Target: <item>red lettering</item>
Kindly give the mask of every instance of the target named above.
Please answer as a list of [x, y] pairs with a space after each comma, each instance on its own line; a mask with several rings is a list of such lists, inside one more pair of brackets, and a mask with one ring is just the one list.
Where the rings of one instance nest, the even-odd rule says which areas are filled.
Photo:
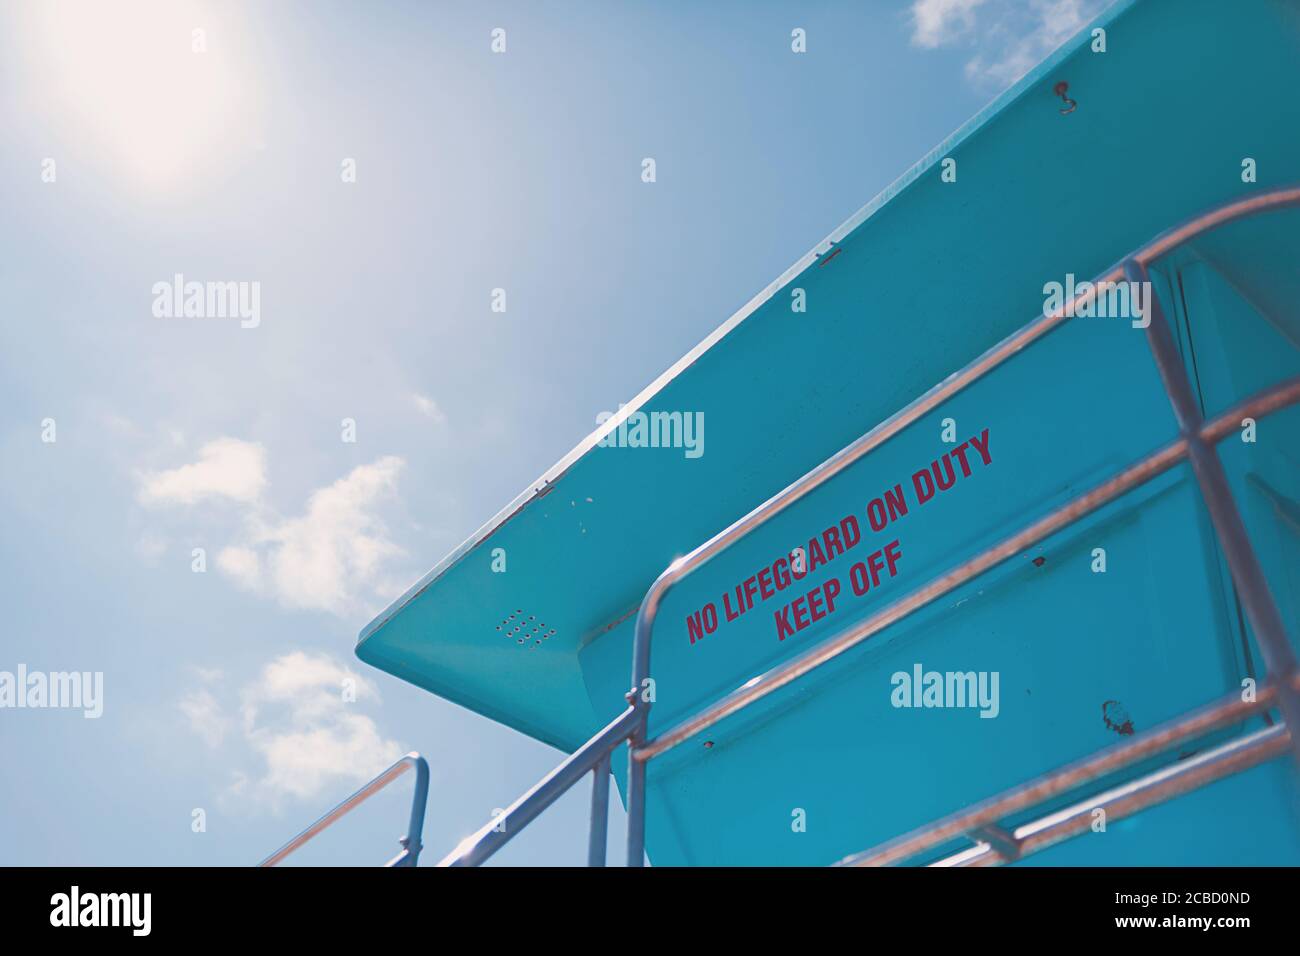
[[933, 497], [935, 493], [932, 480], [928, 468], [915, 472], [912, 478], [918, 502], [918, 504], [923, 504]]
[[[946, 453], [942, 458], [933, 462], [932, 466], [939, 491], [951, 489], [955, 483], [955, 475], [950, 455]], [[946, 483], [944, 476], [940, 470], [941, 462], [946, 473]]]
[[951, 454], [955, 455], [959, 460], [961, 469], [964, 476], [969, 477], [972, 472], [971, 468], [967, 460], [966, 452], [970, 442], [964, 442], [954, 448]]
[[888, 564], [890, 577], [896, 576], [898, 560], [902, 557], [899, 548], [899, 540], [896, 539], [889, 544], [885, 546], [884, 551], [885, 557]]
[[796, 548], [791, 553], [792, 576], [796, 580], [801, 580], [808, 574], [807, 561], [807, 557], [802, 548]]
[[835, 611], [836, 605], [836, 598], [841, 592], [842, 588], [838, 579], [832, 577], [822, 585], [814, 588], [774, 613], [779, 640], [784, 640], [786, 636], [802, 630], [823, 619]]
[[[736, 619], [740, 614], [739, 610], [735, 611], [730, 607], [729, 594], [724, 594], [723, 597], [725, 619], [729, 622]], [[739, 590], [737, 587], [737, 594], [739, 599]]]
[[886, 525], [888, 520], [886, 514], [885, 504], [881, 498], [875, 498], [870, 501], [867, 507], [867, 516], [872, 530], [879, 531], [883, 529]]
[[828, 614], [833, 613], [835, 609], [835, 597], [841, 592], [841, 586], [836, 578], [832, 578], [827, 581], [823, 587], [826, 595], [827, 609]]
[[809, 542], [808, 550], [809, 554], [807, 571], [810, 572], [814, 571], [820, 564], [826, 563], [826, 559], [816, 538], [812, 538]]
[[819, 621], [824, 617], [826, 613], [822, 608], [822, 593], [819, 588], [815, 588], [808, 593], [807, 597], [811, 618], [813, 622]]
[[783, 641], [788, 636], [792, 636], [795, 632], [791, 626], [789, 620], [790, 605], [786, 605], [774, 613], [778, 631], [778, 638]]
[[882, 550], [878, 550], [869, 555], [867, 560], [868, 568], [870, 572], [872, 586], [879, 586], [879, 574], [883, 567], [882, 554]]
[[866, 565], [862, 562], [857, 562], [851, 568], [849, 573], [851, 586], [855, 595], [862, 596], [866, 594], [870, 588], [870, 583], [868, 578]]
[[793, 612], [796, 630], [802, 630], [809, 626], [809, 621], [807, 615], [807, 610], [804, 605], [805, 597], [801, 596], [791, 603], [791, 608]]
[[891, 521], [897, 520], [900, 516], [908, 514], [908, 506], [900, 483], [890, 490], [886, 490], [884, 497], [889, 511], [889, 516]]
[[718, 626], [716, 607], [711, 603], [702, 609], [687, 617], [688, 633], [691, 645], [702, 638], [707, 634], [712, 634]]
[[838, 527], [833, 527], [826, 530], [823, 534], [823, 541], [825, 545], [827, 558], [828, 561], [832, 559], [839, 554], [844, 553], [844, 547], [840, 539], [840, 533]]

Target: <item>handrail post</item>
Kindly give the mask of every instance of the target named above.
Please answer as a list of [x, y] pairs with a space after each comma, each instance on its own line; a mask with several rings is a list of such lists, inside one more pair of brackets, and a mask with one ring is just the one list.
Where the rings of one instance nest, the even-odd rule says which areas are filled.
[[[644, 858], [646, 778], [646, 764], [637, 758], [637, 749], [646, 742], [650, 700], [643, 698], [642, 683], [648, 676], [649, 633], [646, 625], [648, 598], [639, 610], [635, 624], [632, 681], [632, 688], [625, 696], [637, 717], [628, 739], [626, 867], [642, 867]], [[654, 594], [657, 580], [650, 590]]]
[[626, 867], [643, 867], [645, 836], [646, 763], [637, 758], [635, 751], [645, 740], [644, 724], [637, 729], [629, 740], [628, 804], [627, 811], [627, 852]]
[[592, 771], [591, 813], [588, 852], [588, 867], [605, 867], [606, 857], [609, 787], [611, 764], [610, 754], [607, 753], [597, 764]]
[[417, 867], [419, 855], [422, 849], [422, 834], [427, 802], [430, 774], [427, 762], [422, 757], [414, 762], [416, 774], [412, 805], [406, 835], [399, 840], [404, 850], [387, 865], [391, 867]]
[[691, 557], [700, 552], [698, 548], [691, 556], [674, 561], [651, 585], [637, 613], [634, 632], [632, 687], [625, 696], [636, 718], [628, 740], [627, 854], [626, 867], [642, 867], [645, 859], [646, 781], [646, 761], [638, 757], [638, 750], [647, 741], [649, 713], [654, 697], [650, 675], [650, 651], [652, 630], [661, 600], [683, 569], [689, 569]]

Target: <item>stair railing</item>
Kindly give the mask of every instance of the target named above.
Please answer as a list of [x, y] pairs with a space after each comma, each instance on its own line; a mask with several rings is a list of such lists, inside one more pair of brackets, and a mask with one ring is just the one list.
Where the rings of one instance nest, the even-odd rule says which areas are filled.
[[384, 865], [388, 867], [415, 867], [422, 847], [421, 840], [429, 786], [429, 769], [427, 761], [418, 753], [411, 751], [258, 864], [261, 868], [274, 866], [349, 812], [400, 777], [410, 769], [414, 769], [416, 776], [407, 832], [399, 841], [403, 849]]

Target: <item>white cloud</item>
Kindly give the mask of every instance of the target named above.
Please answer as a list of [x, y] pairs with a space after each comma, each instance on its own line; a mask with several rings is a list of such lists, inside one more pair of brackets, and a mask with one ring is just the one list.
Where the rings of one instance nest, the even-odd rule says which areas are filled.
[[258, 554], [254, 549], [238, 546], [229, 546], [221, 550], [217, 556], [217, 565], [220, 570], [234, 579], [241, 586], [254, 591], [259, 585], [261, 574], [261, 562]]
[[[363, 701], [377, 700], [378, 694], [372, 683], [328, 655], [293, 652], [273, 659], [241, 693], [243, 736], [262, 766], [257, 774], [236, 781], [238, 791], [274, 803], [285, 797], [307, 799], [328, 791], [338, 791], [371, 778], [395, 761], [405, 750], [397, 741], [385, 738], [372, 718], [358, 710]], [[345, 688], [350, 688], [355, 699], [346, 700]]]
[[323, 796], [345, 796], [347, 791], [391, 765], [406, 749], [383, 735], [374, 719], [359, 709], [379, 699], [375, 685], [328, 654], [296, 651], [273, 658], [239, 692], [236, 700], [222, 704], [204, 687], [184, 697], [180, 706], [192, 730], [213, 748], [223, 742], [237, 725], [231, 715], [237, 707], [240, 717], [232, 742], [240, 747], [223, 801], [244, 808], [278, 809], [285, 800], [308, 800]]
[[322, 610], [342, 616], [365, 606], [384, 582], [386, 561], [405, 553], [392, 540], [377, 510], [380, 503], [395, 492], [398, 473], [404, 466], [403, 459], [388, 455], [369, 465], [358, 466], [343, 478], [311, 494], [304, 514], [300, 517], [269, 522], [260, 518], [249, 541], [223, 549], [218, 556], [217, 567], [243, 588], [275, 597], [283, 606], [300, 609]]
[[199, 451], [199, 461], [169, 470], [143, 475], [139, 499], [146, 504], [191, 504], [205, 499], [224, 498], [245, 503], [254, 502], [261, 496], [266, 484], [265, 449], [260, 444], [224, 437], [205, 444]]
[[929, 49], [962, 41], [976, 51], [964, 68], [966, 77], [981, 85], [1003, 87], [1012, 84], [1078, 31], [1108, 4], [1109, 0], [949, 0], [915, 0], [911, 8], [914, 27], [913, 42]]
[[987, 0], [914, 0], [911, 10], [914, 30], [912, 39], [915, 44], [927, 48], [934, 48], [949, 42], [973, 29], [975, 21], [975, 10]]
[[210, 747], [220, 746], [232, 722], [222, 710], [215, 696], [208, 689], [199, 689], [188, 694], [181, 700], [179, 706], [191, 729], [195, 733]]
[[447, 420], [445, 414], [434, 400], [426, 396], [414, 392], [411, 397], [412, 403], [420, 413], [432, 420], [436, 424], [444, 424]]
[[1104, 4], [1104, 0], [1035, 0], [1030, 6], [1032, 18], [1029, 26], [1012, 41], [995, 50], [988, 56], [978, 55], [968, 62], [965, 69], [967, 77], [977, 81], [983, 80], [1001, 87], [1010, 86], [1085, 25]]
[[[224, 541], [208, 527], [202, 537], [216, 547], [215, 568], [241, 589], [274, 599], [287, 608], [323, 611], [345, 617], [376, 611], [402, 590], [407, 577], [392, 562], [405, 554], [392, 538], [380, 512], [396, 497], [397, 479], [406, 462], [398, 456], [387, 456], [354, 468], [340, 479], [311, 493], [298, 517], [286, 517], [273, 506], [267, 494], [267, 451], [259, 444], [223, 436], [202, 446], [197, 461], [173, 469], [145, 474], [140, 479], [139, 500], [149, 506], [163, 503], [192, 505], [216, 499], [235, 504], [237, 525], [226, 532]], [[151, 529], [140, 537], [136, 550], [146, 563], [156, 564], [172, 540], [194, 534], [194, 528], [171, 527], [168, 538]], [[220, 521], [230, 521], [230, 511], [214, 516]]]

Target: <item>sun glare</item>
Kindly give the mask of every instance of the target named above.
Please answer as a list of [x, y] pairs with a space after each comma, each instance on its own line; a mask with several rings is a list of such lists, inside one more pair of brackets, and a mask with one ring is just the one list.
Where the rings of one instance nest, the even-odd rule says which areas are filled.
[[256, 149], [261, 135], [260, 106], [247, 19], [229, 7], [188, 0], [140, 0], [120, 4], [58, 1], [23, 6], [20, 28], [26, 60], [25, 83], [32, 108], [42, 112], [55, 133], [75, 147], [83, 162], [108, 162], [136, 191], [167, 195], [195, 187]]

